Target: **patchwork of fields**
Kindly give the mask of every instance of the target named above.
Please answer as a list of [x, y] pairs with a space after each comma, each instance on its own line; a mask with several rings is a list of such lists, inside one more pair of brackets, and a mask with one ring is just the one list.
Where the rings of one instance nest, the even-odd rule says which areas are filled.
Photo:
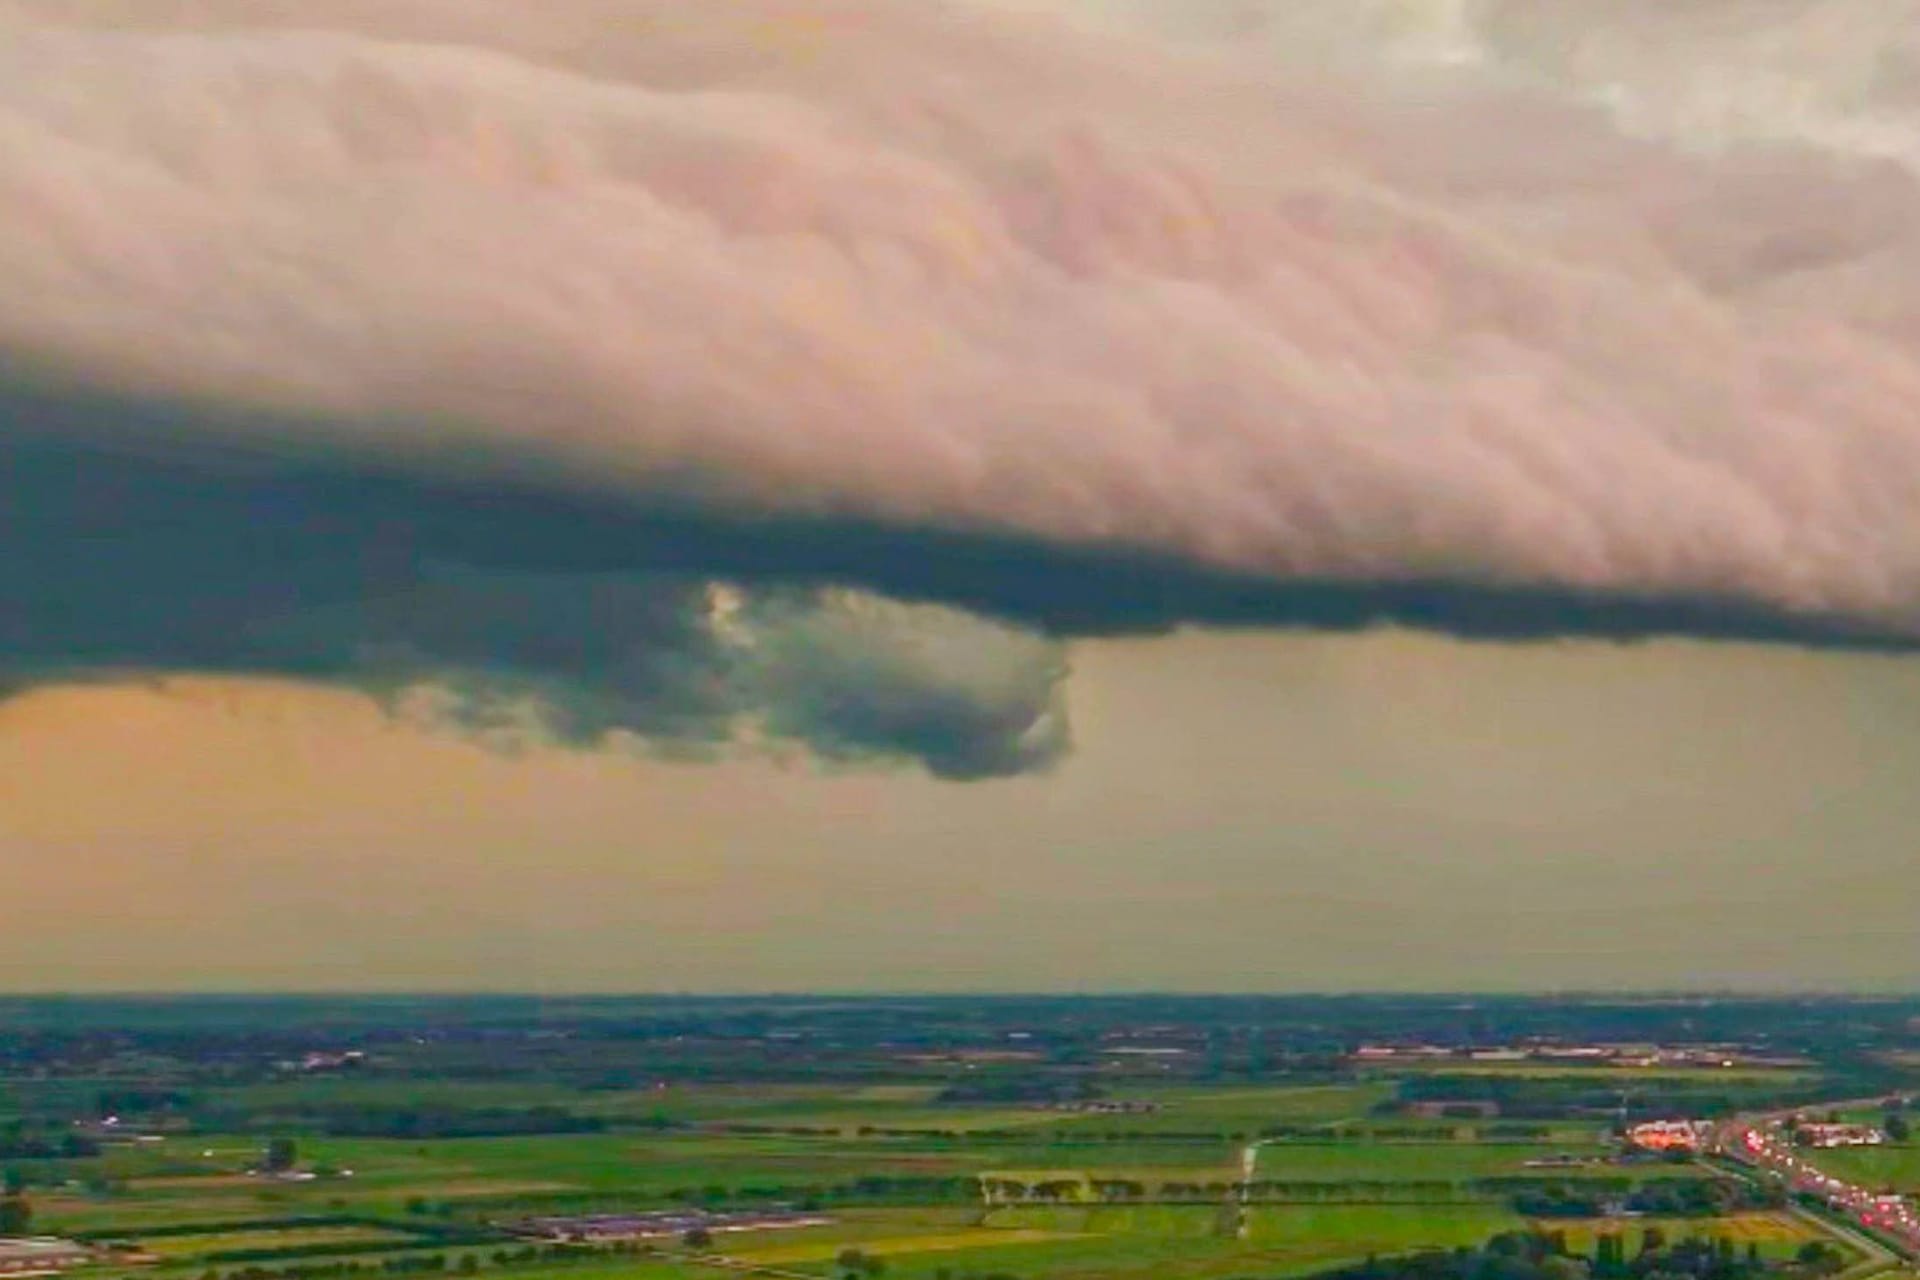
[[[1530, 1225], [1493, 1186], [1526, 1177], [1561, 1183], [1686, 1173], [1668, 1166], [1632, 1171], [1609, 1161], [1613, 1148], [1600, 1121], [1522, 1127], [1478, 1118], [1444, 1121], [1385, 1114], [1395, 1086], [1381, 1078], [1337, 1085], [1119, 1088], [1112, 1099], [1142, 1108], [1100, 1113], [1066, 1107], [941, 1102], [937, 1086], [914, 1084], [715, 1084], [584, 1092], [555, 1085], [334, 1080], [248, 1085], [229, 1096], [235, 1113], [327, 1117], [361, 1109], [566, 1107], [590, 1131], [525, 1135], [382, 1137], [296, 1133], [304, 1181], [271, 1179], [246, 1171], [261, 1153], [256, 1133], [193, 1132], [104, 1151], [90, 1186], [49, 1188], [35, 1199], [43, 1229], [138, 1242], [159, 1277], [234, 1279], [250, 1258], [313, 1268], [314, 1277], [427, 1270], [551, 1280], [562, 1273], [649, 1280], [713, 1277], [723, 1268], [779, 1276], [838, 1276], [849, 1248], [903, 1280], [1061, 1276], [1073, 1280], [1203, 1280], [1300, 1275], [1371, 1255], [1470, 1246]], [[562, 1260], [498, 1237], [496, 1223], [525, 1214], [801, 1202], [832, 1217], [832, 1225], [734, 1234], [698, 1249], [675, 1242]], [[1710, 1232], [1784, 1256], [1816, 1233], [1795, 1217], [1750, 1213], [1715, 1220], [1556, 1224], [1584, 1251], [1601, 1229]], [[980, 1197], [981, 1178], [1075, 1185], [1059, 1202], [988, 1205]], [[1920, 1175], [1911, 1150], [1836, 1155], [1894, 1178]], [[1237, 1207], [1242, 1180], [1262, 1195]], [[1123, 1186], [1138, 1204], [1102, 1200]]]

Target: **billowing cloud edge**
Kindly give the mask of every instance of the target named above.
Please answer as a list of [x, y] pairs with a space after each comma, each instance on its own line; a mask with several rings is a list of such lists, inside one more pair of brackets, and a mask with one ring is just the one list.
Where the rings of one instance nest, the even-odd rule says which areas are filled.
[[[1920, 632], [1920, 194], [1897, 139], [1907, 108], [1892, 92], [1819, 95], [1822, 116], [1767, 116], [1765, 85], [1823, 69], [1755, 64], [1769, 21], [1825, 32], [1835, 76], [1865, 76], [1874, 32], [1835, 0], [1783, 7], [1722, 0], [1712, 42], [1645, 7], [1463, 5], [1440, 41], [1407, 38], [1413, 5], [1243, 5], [1149, 34], [1117, 4], [907, 5], [876, 0], [504, 5], [66, 4], [0, 0], [0, 204], [11, 233], [0, 247], [0, 639], [15, 682], [154, 670], [234, 670], [443, 693], [438, 717], [490, 729], [526, 721], [563, 740], [640, 739], [698, 749], [762, 737], [804, 742], [830, 760], [915, 759], [945, 777], [999, 776], [1046, 766], [1066, 749], [1064, 638], [1202, 624], [1344, 629], [1391, 623], [1483, 638], [1694, 636], [1904, 650]], [[1736, 70], [1762, 86], [1713, 116], [1688, 85], [1725, 85]], [[1635, 49], [1665, 48], [1665, 99], [1631, 78]]]

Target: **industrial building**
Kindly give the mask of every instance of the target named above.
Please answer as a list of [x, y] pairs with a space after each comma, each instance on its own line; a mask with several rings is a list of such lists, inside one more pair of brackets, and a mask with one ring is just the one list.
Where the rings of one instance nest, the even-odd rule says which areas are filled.
[[1675, 1151], [1696, 1152], [1702, 1148], [1710, 1128], [1705, 1122], [1677, 1120], [1642, 1123], [1628, 1130], [1627, 1139], [1632, 1145], [1645, 1150], [1663, 1152]]

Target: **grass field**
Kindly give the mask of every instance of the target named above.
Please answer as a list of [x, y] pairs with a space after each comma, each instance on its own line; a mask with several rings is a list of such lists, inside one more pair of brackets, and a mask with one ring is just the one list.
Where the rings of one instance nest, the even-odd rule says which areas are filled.
[[[1332, 1256], [1353, 1256], [1429, 1246], [1446, 1247], [1466, 1243], [1480, 1243], [1497, 1232], [1523, 1226], [1522, 1220], [1497, 1208], [1472, 1206], [1262, 1206], [1249, 1210], [1250, 1240], [1264, 1248], [1328, 1245]], [[1147, 1206], [1014, 1208], [996, 1211], [988, 1220], [990, 1225], [1083, 1234], [1201, 1238], [1217, 1235], [1218, 1213], [1213, 1206]]]
[[142, 1247], [164, 1259], [201, 1258], [212, 1254], [241, 1251], [290, 1249], [311, 1246], [334, 1246], [347, 1244], [388, 1245], [418, 1245], [419, 1238], [404, 1232], [357, 1224], [343, 1224], [277, 1229], [267, 1229], [157, 1236], [141, 1241]]
[[[979, 1221], [948, 1211], [863, 1211], [830, 1228], [725, 1239], [717, 1248], [739, 1263], [825, 1277], [839, 1251], [850, 1246], [885, 1259], [888, 1275], [936, 1280], [940, 1277], [989, 1274], [1086, 1280], [1217, 1280], [1250, 1275], [1281, 1277], [1311, 1273], [1368, 1255], [1477, 1244], [1500, 1231], [1526, 1228], [1528, 1222], [1493, 1207], [1266, 1207], [1250, 1210], [1246, 1238], [1232, 1236], [1229, 1218], [1211, 1205], [1001, 1209]], [[1768, 1255], [1783, 1256], [1811, 1236], [1809, 1229], [1789, 1218], [1757, 1214], [1710, 1221], [1637, 1220], [1613, 1224], [1628, 1233], [1658, 1225], [1673, 1239], [1696, 1233], [1757, 1241]], [[515, 1271], [516, 1280], [556, 1280], [566, 1275], [625, 1280], [683, 1280], [715, 1274], [714, 1269], [672, 1259], [540, 1272]], [[1566, 1229], [1575, 1248], [1588, 1247], [1599, 1224], [1573, 1225], [1538, 1224]]]
[[[1593, 1154], [1598, 1148], [1565, 1143], [1390, 1143], [1356, 1142], [1330, 1143], [1278, 1142], [1259, 1147], [1255, 1176], [1259, 1179], [1309, 1181], [1465, 1181], [1481, 1177], [1535, 1174], [1525, 1162], [1559, 1154]], [[1597, 1175], [1619, 1176], [1620, 1170], [1605, 1166], [1579, 1166], [1549, 1171], [1555, 1179]]]
[[1288, 1244], [1300, 1248], [1329, 1245], [1343, 1256], [1360, 1256], [1370, 1252], [1384, 1253], [1482, 1243], [1496, 1233], [1522, 1227], [1522, 1220], [1498, 1206], [1274, 1206], [1254, 1208], [1249, 1216], [1253, 1240], [1270, 1245]]
[[[1474, 1200], [1474, 1179], [1532, 1175], [1564, 1180], [1623, 1172], [1607, 1165], [1530, 1170], [1529, 1159], [1605, 1152], [1600, 1122], [1556, 1123], [1550, 1140], [1490, 1139], [1489, 1124], [1380, 1115], [1394, 1084], [1374, 1077], [1356, 1083], [1280, 1086], [1116, 1085], [1109, 1096], [1154, 1103], [1154, 1112], [1092, 1115], [1003, 1104], [941, 1104], [938, 1085], [916, 1083], [734, 1084], [583, 1090], [538, 1080], [504, 1083], [377, 1079], [308, 1080], [240, 1086], [224, 1100], [257, 1120], [252, 1133], [201, 1133], [109, 1151], [92, 1163], [94, 1193], [73, 1186], [36, 1191], [37, 1224], [48, 1231], [110, 1233], [148, 1242], [172, 1280], [199, 1275], [209, 1254], [311, 1248], [316, 1259], [341, 1246], [474, 1258], [482, 1276], [506, 1280], [711, 1280], [724, 1272], [681, 1256], [602, 1257], [564, 1267], [496, 1269], [485, 1246], [438, 1247], [401, 1229], [313, 1223], [277, 1229], [230, 1226], [263, 1218], [348, 1213], [469, 1228], [558, 1205], [568, 1211], [819, 1199], [836, 1221], [828, 1227], [722, 1236], [713, 1247], [739, 1263], [828, 1280], [848, 1246], [885, 1259], [889, 1280], [1011, 1276], [1026, 1280], [1283, 1280], [1369, 1255], [1480, 1244], [1497, 1232], [1526, 1226], [1497, 1196]], [[1337, 1129], [1339, 1136], [1288, 1137], [1260, 1145], [1253, 1177], [1266, 1181], [1349, 1185], [1357, 1203], [1254, 1205], [1239, 1214], [1220, 1193], [1218, 1203], [982, 1208], [971, 1188], [978, 1175], [1019, 1173], [1026, 1182], [1072, 1177], [1205, 1185], [1238, 1181], [1246, 1142], [1275, 1127]], [[298, 1119], [351, 1108], [559, 1108], [605, 1120], [605, 1132], [480, 1138], [338, 1138], [302, 1130]], [[1660, 1223], [1669, 1235], [1724, 1234], [1785, 1254], [1807, 1238], [1809, 1229], [1791, 1218], [1751, 1215], [1715, 1223]], [[303, 1164], [353, 1172], [302, 1183], [270, 1183], [243, 1174], [283, 1114]], [[1887, 1177], [1920, 1186], [1920, 1150], [1833, 1153], [1823, 1159], [1849, 1172], [1877, 1161]], [[953, 1197], [848, 1199], [844, 1192], [864, 1179], [960, 1183]], [[1562, 1223], [1576, 1249], [1591, 1245], [1592, 1224]], [[205, 1232], [144, 1237], [144, 1231], [205, 1223]], [[804, 1132], [746, 1132], [743, 1125]], [[1453, 1139], [1408, 1135], [1452, 1130]]]
[[835, 1240], [779, 1244], [742, 1248], [727, 1247], [729, 1255], [745, 1258], [761, 1265], [774, 1266], [831, 1261], [850, 1239], [856, 1239], [863, 1253], [890, 1258], [923, 1253], [957, 1252], [1037, 1244], [1078, 1238], [1070, 1234], [1034, 1228], [977, 1229], [899, 1236], [865, 1236]]
[[[997, 1211], [988, 1221], [993, 1227], [1046, 1230], [1079, 1236], [1075, 1243], [1053, 1245], [1062, 1257], [1045, 1274], [1144, 1275], [1298, 1274], [1376, 1253], [1480, 1243], [1497, 1232], [1524, 1226], [1521, 1220], [1494, 1207], [1383, 1206], [1261, 1206], [1248, 1211], [1248, 1234], [1245, 1240], [1222, 1234], [1223, 1215], [1211, 1206], [1156, 1206], [1080, 1208], [1023, 1208]], [[1110, 1260], [1092, 1269], [1074, 1270], [1103, 1257]]]
[[1599, 1233], [1618, 1232], [1632, 1242], [1649, 1229], [1660, 1229], [1670, 1240], [1695, 1235], [1730, 1238], [1743, 1249], [1748, 1243], [1758, 1244], [1764, 1256], [1785, 1257], [1809, 1240], [1820, 1238], [1823, 1234], [1799, 1218], [1783, 1213], [1748, 1213], [1710, 1220], [1637, 1218], [1629, 1219], [1542, 1223], [1543, 1227], [1564, 1231], [1570, 1248], [1577, 1252], [1590, 1252]]
[[1176, 1086], [1163, 1089], [1119, 1088], [1113, 1098], [1152, 1101], [1160, 1110], [1132, 1115], [1088, 1115], [1001, 1104], [939, 1104], [937, 1085], [680, 1085], [583, 1095], [552, 1084], [433, 1083], [330, 1079], [245, 1086], [234, 1091], [237, 1104], [256, 1110], [366, 1106], [565, 1107], [616, 1122], [658, 1119], [678, 1124], [742, 1124], [846, 1129], [871, 1128], [976, 1130], [1030, 1128], [1153, 1132], [1258, 1128], [1265, 1124], [1321, 1124], [1363, 1119], [1373, 1105], [1391, 1095], [1391, 1086], [1381, 1082], [1352, 1085], [1246, 1087], [1219, 1089]]
[[1810, 1153], [1819, 1166], [1843, 1178], [1910, 1192], [1920, 1191], [1920, 1144], [1909, 1143], [1871, 1148], [1846, 1148], [1817, 1151]]
[[[822, 1277], [834, 1274], [833, 1259], [848, 1246], [885, 1259], [888, 1275], [929, 1280], [973, 1274], [1096, 1280], [1221, 1280], [1250, 1275], [1281, 1277], [1307, 1274], [1366, 1256], [1480, 1243], [1499, 1231], [1523, 1228], [1528, 1223], [1495, 1207], [1267, 1207], [1250, 1210], [1246, 1238], [1231, 1235], [1230, 1218], [1212, 1205], [1002, 1209], [984, 1217], [960, 1210], [864, 1210], [848, 1212], [830, 1228], [726, 1237], [714, 1249], [738, 1264]], [[713, 1266], [667, 1257], [648, 1260], [618, 1260], [552, 1270], [522, 1269], [510, 1273], [517, 1280], [688, 1280], [720, 1274]], [[1712, 1222], [1636, 1222], [1618, 1224], [1629, 1232], [1655, 1224], [1675, 1238], [1697, 1231], [1759, 1241], [1768, 1253], [1783, 1254], [1808, 1237], [1808, 1230], [1791, 1219], [1746, 1215]], [[1591, 1225], [1567, 1228], [1574, 1246], [1590, 1245]]]
[[[259, 1139], [241, 1135], [198, 1135], [111, 1153], [105, 1163], [112, 1176], [128, 1179], [127, 1191], [111, 1195], [47, 1194], [40, 1203], [46, 1225], [63, 1230], [136, 1229], [181, 1222], [238, 1220], [267, 1215], [340, 1211], [399, 1213], [416, 1200], [497, 1204], [559, 1194], [617, 1196], [637, 1205], [664, 1203], [669, 1192], [708, 1188], [785, 1190], [839, 1186], [870, 1176], [967, 1179], [999, 1169], [1056, 1170], [1149, 1182], [1234, 1180], [1242, 1143], [1225, 1139], [1155, 1140], [1068, 1123], [1010, 1141], [844, 1134], [775, 1136], [699, 1131], [430, 1140], [301, 1138], [301, 1158], [354, 1173], [302, 1184], [261, 1183], [235, 1172], [257, 1156]], [[1451, 1182], [1526, 1173], [1529, 1158], [1600, 1149], [1591, 1136], [1577, 1132], [1560, 1142], [1283, 1141], [1261, 1147], [1256, 1176], [1276, 1181]], [[1227, 1090], [1215, 1098], [1187, 1090], [1178, 1101], [1211, 1124], [1251, 1124], [1255, 1116], [1326, 1117], [1364, 1105], [1371, 1093], [1339, 1089]], [[865, 1106], [917, 1105], [919, 1091], [893, 1090], [866, 1096]], [[779, 1104], [790, 1109], [823, 1105], [821, 1096], [788, 1091]], [[712, 1090], [705, 1101], [746, 1105], [733, 1091]], [[828, 1094], [832, 1106], [844, 1105], [856, 1090]], [[1557, 1178], [1607, 1171], [1575, 1169], [1556, 1171]], [[1119, 1124], [1153, 1117], [1098, 1117]]]

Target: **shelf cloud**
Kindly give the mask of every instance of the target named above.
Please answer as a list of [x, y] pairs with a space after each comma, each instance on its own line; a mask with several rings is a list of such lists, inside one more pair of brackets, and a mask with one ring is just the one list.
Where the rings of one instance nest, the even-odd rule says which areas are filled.
[[1485, 638], [1700, 636], [1908, 649], [1920, 635], [1920, 95], [1920, 4], [1812, 0], [1590, 5], [1550, 0], [1140, 0], [330, 0], [0, 0], [0, 675], [17, 684], [175, 670], [265, 672], [433, 695], [443, 719], [707, 750], [745, 739], [800, 743], [833, 760], [910, 759], [950, 778], [1030, 772], [1066, 750], [1066, 640], [1203, 623], [1352, 629], [1386, 621]]

